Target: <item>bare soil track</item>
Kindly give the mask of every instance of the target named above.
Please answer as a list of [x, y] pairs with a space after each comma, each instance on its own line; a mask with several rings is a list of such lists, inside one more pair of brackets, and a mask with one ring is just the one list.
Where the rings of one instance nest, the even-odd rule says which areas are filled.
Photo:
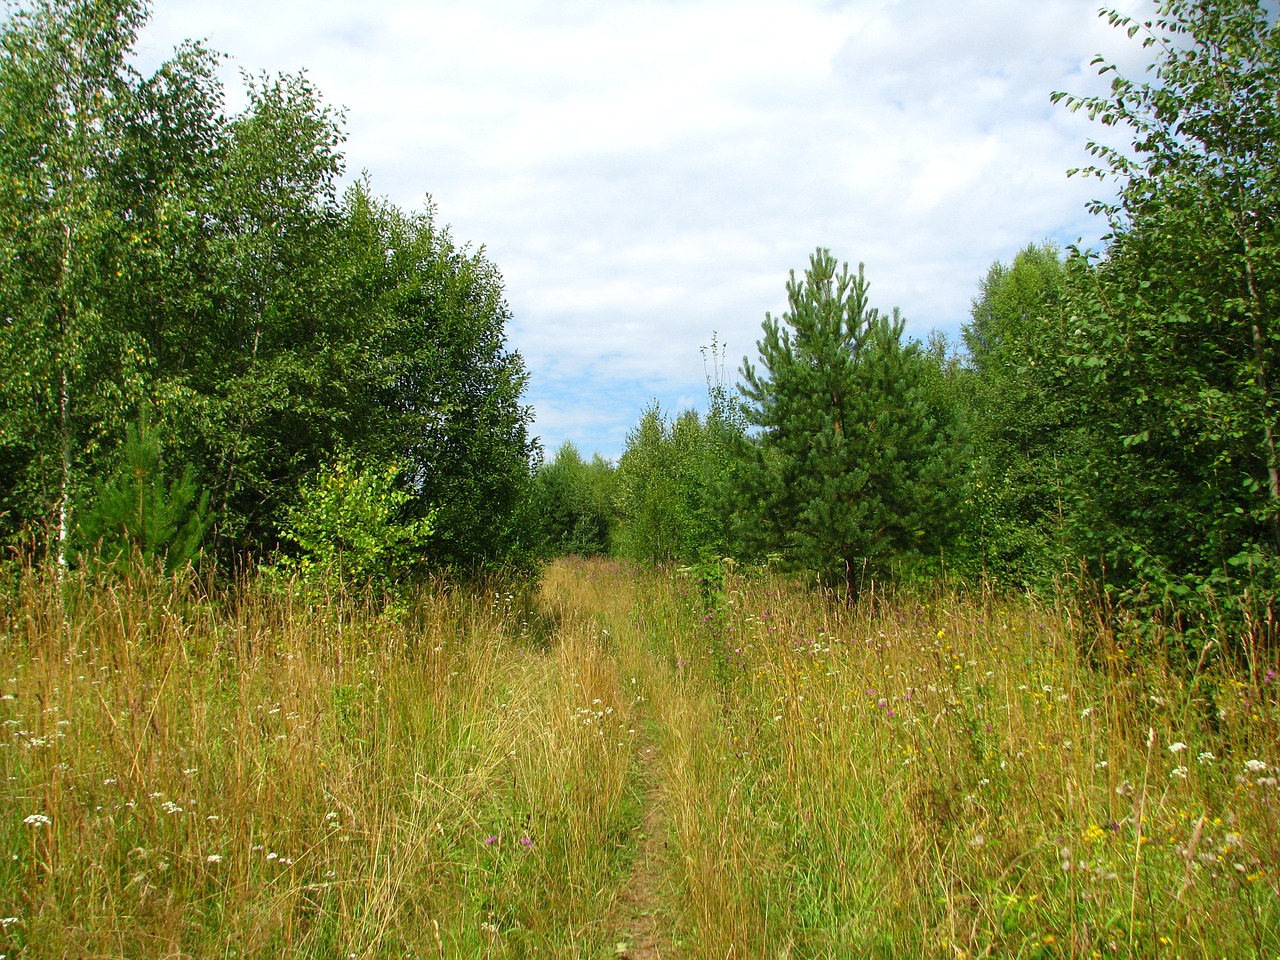
[[657, 960], [674, 957], [667, 932], [670, 926], [665, 915], [665, 901], [663, 895], [664, 860], [666, 854], [664, 796], [658, 775], [660, 764], [657, 748], [650, 742], [641, 746], [639, 755], [646, 787], [644, 799], [645, 811], [639, 831], [639, 846], [629, 881], [619, 900], [619, 919], [615, 955], [624, 960]]

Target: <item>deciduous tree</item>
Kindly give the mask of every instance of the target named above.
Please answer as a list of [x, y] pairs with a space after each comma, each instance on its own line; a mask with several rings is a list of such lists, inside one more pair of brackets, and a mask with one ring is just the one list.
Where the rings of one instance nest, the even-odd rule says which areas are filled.
[[1113, 76], [1110, 92], [1094, 97], [1054, 96], [1074, 109], [1083, 109], [1105, 126], [1128, 128], [1128, 145], [1089, 144], [1097, 162], [1089, 171], [1119, 181], [1117, 201], [1094, 206], [1111, 220], [1112, 233], [1104, 253], [1093, 262], [1073, 264], [1064, 382], [1093, 424], [1091, 513], [1079, 527], [1085, 548], [1130, 592], [1154, 590], [1156, 599], [1189, 594], [1213, 581], [1218, 589], [1274, 593], [1277, 551], [1280, 547], [1280, 462], [1277, 458], [1280, 276], [1280, 38], [1273, 7], [1259, 0], [1165, 0], [1147, 21], [1104, 10], [1106, 18], [1154, 52], [1153, 76], [1146, 82], [1127, 78], [1099, 57], [1099, 71]]

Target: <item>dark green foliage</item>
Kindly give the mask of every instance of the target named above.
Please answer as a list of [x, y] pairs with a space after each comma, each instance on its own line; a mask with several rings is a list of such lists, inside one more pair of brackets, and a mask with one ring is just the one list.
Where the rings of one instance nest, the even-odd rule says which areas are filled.
[[166, 482], [160, 435], [148, 425], [145, 415], [137, 425], [128, 425], [120, 464], [113, 478], [96, 486], [93, 502], [80, 515], [76, 540], [82, 556], [96, 557], [109, 563], [139, 559], [149, 564], [160, 562], [170, 573], [197, 559], [210, 522], [208, 492], [199, 490], [188, 464], [174, 480]]
[[975, 469], [964, 536], [978, 556], [981, 572], [1001, 582], [1045, 586], [1071, 564], [1064, 552], [1064, 521], [1081, 463], [1079, 411], [1058, 388], [1055, 371], [1064, 335], [1065, 268], [1060, 252], [1049, 244], [1027, 246], [1009, 265], [993, 263], [972, 305], [972, 320], [963, 330], [971, 375], [966, 380]]
[[752, 458], [750, 493], [760, 505], [763, 536], [791, 562], [844, 585], [852, 597], [869, 578], [888, 576], [895, 564], [936, 552], [951, 537], [956, 521], [963, 445], [957, 424], [934, 419], [948, 412], [929, 402], [929, 359], [916, 343], [902, 343], [904, 322], [897, 313], [886, 317], [867, 305], [867, 284], [861, 268], [855, 276], [821, 248], [814, 254], [802, 281], [793, 272], [787, 288], [789, 308], [780, 320], [766, 316], [758, 369], [745, 359], [742, 372], [749, 421], [762, 429], [757, 442], [745, 448]]
[[369, 398], [371, 419], [352, 420], [357, 448], [407, 465], [407, 478], [423, 511], [434, 510], [433, 561], [459, 569], [504, 565], [532, 547], [515, 516], [532, 480], [533, 442], [527, 433], [532, 411], [520, 401], [528, 379], [522, 358], [505, 346], [505, 325], [510, 316], [498, 270], [481, 252], [457, 247], [447, 230], [436, 225], [431, 211], [415, 217], [371, 200], [360, 187], [347, 200], [348, 216], [365, 232], [357, 244], [348, 245], [358, 260], [343, 269], [358, 270], [354, 287], [343, 293], [359, 300], [374, 294], [373, 309], [366, 311], [363, 335], [369, 344], [377, 388]]
[[552, 462], [541, 467], [536, 475], [533, 494], [547, 551], [552, 556], [574, 555], [587, 556], [608, 553], [614, 526], [613, 493], [615, 471], [612, 465], [597, 454], [587, 463], [572, 442], [566, 441], [557, 451]]
[[411, 216], [373, 198], [364, 182], [338, 198], [342, 115], [324, 103], [304, 75], [249, 79], [246, 109], [228, 118], [211, 53], [186, 45], [148, 78], [131, 67], [133, 43], [150, 10], [130, 0], [35, 0], [0, 26], [0, 498], [0, 534], [46, 524], [58, 555], [132, 420], [147, 406], [165, 423], [167, 446], [211, 495], [217, 550], [226, 557], [272, 551], [305, 480], [344, 452], [372, 471], [403, 467], [406, 523], [433, 517], [431, 541], [418, 546], [429, 562], [458, 569], [500, 565], [527, 551], [528, 525], [516, 518], [530, 481], [529, 412], [519, 401], [527, 377], [520, 357], [505, 348], [506, 307], [498, 271], [478, 252], [458, 247], [428, 214]]
[[1131, 149], [1090, 144], [1100, 164], [1090, 171], [1119, 178], [1122, 188], [1118, 203], [1095, 205], [1112, 220], [1113, 236], [1100, 259], [1076, 258], [1069, 271], [1068, 322], [1062, 345], [1061, 388], [1089, 424], [1088, 461], [1080, 477], [1081, 507], [1073, 519], [1077, 545], [1106, 580], [1132, 599], [1188, 611], [1187, 598], [1205, 590], [1246, 597], [1251, 616], [1269, 621], [1280, 546], [1280, 468], [1275, 447], [1280, 405], [1275, 394], [1280, 335], [1275, 323], [1280, 299], [1280, 56], [1280, 36], [1271, 7], [1257, 0], [1170, 0], [1146, 23], [1107, 12], [1110, 21], [1155, 51], [1155, 76], [1145, 84], [1114, 75], [1110, 94], [1094, 98], [1057, 97], [1108, 125], [1130, 128]]

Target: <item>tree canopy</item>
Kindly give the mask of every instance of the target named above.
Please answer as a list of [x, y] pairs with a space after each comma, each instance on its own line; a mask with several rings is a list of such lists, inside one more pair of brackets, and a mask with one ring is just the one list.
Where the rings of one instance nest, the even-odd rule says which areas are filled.
[[825, 249], [817, 250], [801, 280], [793, 272], [787, 286], [789, 309], [781, 318], [765, 317], [757, 367], [744, 358], [742, 374], [747, 421], [761, 429], [752, 447], [754, 483], [768, 540], [793, 561], [841, 582], [855, 595], [864, 579], [886, 574], [891, 564], [936, 549], [951, 529], [959, 463], [958, 435], [951, 424], [934, 419], [925, 391], [927, 359], [917, 343], [903, 343], [904, 321], [896, 310], [887, 316], [868, 306], [868, 286], [862, 267], [853, 275]]
[[1272, 9], [1258, 0], [1167, 0], [1148, 21], [1105, 12], [1110, 22], [1154, 52], [1153, 76], [1145, 83], [1125, 77], [1099, 57], [1099, 71], [1113, 76], [1109, 93], [1094, 97], [1054, 96], [1073, 109], [1084, 109], [1106, 127], [1128, 128], [1128, 145], [1089, 144], [1098, 163], [1087, 171], [1119, 181], [1118, 201], [1094, 204], [1112, 225], [1105, 251], [1071, 264], [1067, 331], [1060, 343], [1063, 388], [1078, 405], [1090, 429], [1088, 474], [1096, 478], [1076, 528], [1081, 550], [1108, 568], [1107, 576], [1127, 591], [1178, 597], [1206, 588], [1229, 593], [1273, 594], [1280, 535], [1280, 469], [1276, 449], [1278, 404], [1275, 389], [1280, 333], [1276, 321], [1280, 275], [1276, 224], [1280, 206], [1280, 39]]
[[405, 523], [433, 520], [420, 560], [456, 568], [505, 562], [521, 548], [513, 518], [528, 482], [534, 446], [527, 434], [524, 364], [504, 342], [508, 313], [497, 268], [480, 253], [455, 242], [430, 211], [410, 215], [375, 197], [366, 180], [339, 193], [343, 117], [324, 102], [305, 75], [249, 77], [245, 110], [228, 117], [215, 55], [198, 44], [184, 44], [149, 77], [133, 67], [132, 50], [150, 9], [142, 0], [34, 0], [0, 25], [0, 259], [0, 525], [6, 533], [46, 525], [50, 547], [62, 558], [81, 514], [93, 513], [96, 484], [122, 457], [127, 425], [146, 415], [165, 434], [167, 457], [192, 468], [192, 483], [209, 498], [214, 549], [226, 558], [269, 552], [281, 544], [282, 522], [320, 473], [346, 458], [389, 470], [407, 497]]

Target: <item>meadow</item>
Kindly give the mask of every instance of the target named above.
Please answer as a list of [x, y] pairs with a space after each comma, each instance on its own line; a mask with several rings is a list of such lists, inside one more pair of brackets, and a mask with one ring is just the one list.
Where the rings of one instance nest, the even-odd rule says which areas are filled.
[[0, 600], [0, 956], [10, 957], [832, 958], [855, 957], [1280, 957], [1280, 701], [1276, 651], [1210, 649], [1194, 667], [1100, 624], [1071, 605], [957, 589], [867, 595], [852, 609], [778, 574], [634, 568], [611, 561], [566, 559], [549, 566], [537, 587], [512, 591], [430, 583], [397, 600], [301, 582], [257, 578], [228, 590], [139, 570], [60, 582], [46, 569], [8, 566]]

